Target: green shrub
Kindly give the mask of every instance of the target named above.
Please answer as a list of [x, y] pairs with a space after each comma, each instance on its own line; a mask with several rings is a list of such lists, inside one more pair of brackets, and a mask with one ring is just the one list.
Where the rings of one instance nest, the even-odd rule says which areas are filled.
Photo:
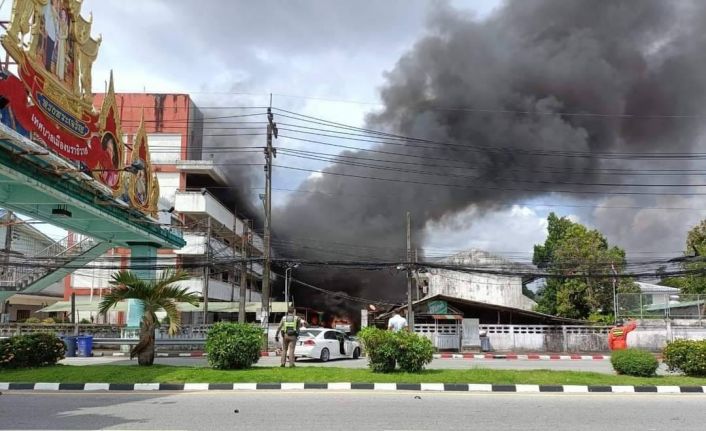
[[91, 324], [91, 321], [90, 320], [86, 318], [82, 318], [79, 323], [82, 324]]
[[706, 340], [677, 340], [668, 343], [663, 352], [663, 360], [670, 371], [678, 371], [690, 376], [706, 376]]
[[24, 368], [37, 367], [56, 364], [60, 360], [64, 358], [65, 350], [65, 346], [61, 339], [50, 333], [35, 333], [26, 335], [16, 336], [4, 340], [0, 340], [0, 367], [15, 368]]
[[237, 323], [224, 322], [220, 322], [213, 325], [208, 333], [205, 348], [210, 365], [214, 368], [219, 369], [242, 369], [249, 368], [259, 361], [262, 343], [262, 329], [254, 325]]
[[405, 331], [395, 332], [398, 353], [397, 360], [401, 370], [406, 372], [417, 373], [422, 371], [425, 365], [430, 364], [433, 358], [434, 347], [431, 341], [427, 338], [411, 332]]
[[614, 369], [618, 374], [623, 374], [633, 376], [647, 377], [654, 376], [659, 365], [657, 360], [651, 353], [636, 349], [628, 349], [624, 350], [618, 350], [611, 353], [611, 362]]
[[14, 358], [14, 353], [12, 347], [12, 343], [11, 339], [7, 338], [8, 339], [0, 339], [0, 368], [10, 367], [10, 364]]
[[395, 333], [374, 327], [366, 327], [358, 333], [358, 337], [362, 342], [368, 358], [368, 365], [373, 372], [380, 372], [385, 373], [394, 371], [398, 354], [397, 338], [395, 337]]
[[41, 320], [39, 318], [35, 317], [31, 317], [27, 319], [26, 318], [25, 323], [35, 324], [40, 323], [41, 323]]
[[47, 324], [55, 324], [56, 322], [55, 318], [49, 317], [43, 320], [42, 319], [42, 323]]

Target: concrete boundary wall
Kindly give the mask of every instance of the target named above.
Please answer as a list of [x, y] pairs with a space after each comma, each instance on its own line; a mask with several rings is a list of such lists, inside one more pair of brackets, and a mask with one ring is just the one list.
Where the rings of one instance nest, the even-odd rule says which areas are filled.
[[544, 352], [603, 352], [608, 350], [607, 338], [610, 327], [602, 326], [550, 325], [480, 325], [480, 331], [485, 331], [490, 341], [491, 349], [495, 351], [521, 351]]

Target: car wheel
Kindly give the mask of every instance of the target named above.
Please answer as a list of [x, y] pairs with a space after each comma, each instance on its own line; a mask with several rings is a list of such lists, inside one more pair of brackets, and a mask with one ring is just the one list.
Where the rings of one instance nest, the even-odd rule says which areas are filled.
[[321, 352], [320, 359], [322, 362], [326, 362], [329, 361], [330, 357], [330, 353], [328, 349], [327, 348], [323, 348]]
[[360, 348], [356, 347], [354, 350], [352, 358], [354, 359], [358, 359], [360, 356]]

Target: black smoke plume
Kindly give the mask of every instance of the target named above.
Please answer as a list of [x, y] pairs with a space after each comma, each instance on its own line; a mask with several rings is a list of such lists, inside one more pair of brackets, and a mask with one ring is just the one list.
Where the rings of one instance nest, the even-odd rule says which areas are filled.
[[[649, 0], [597, 1], [575, 0], [520, 0], [507, 2], [488, 18], [480, 21], [443, 4], [430, 15], [427, 34], [388, 72], [380, 95], [385, 108], [368, 116], [366, 128], [433, 141], [394, 141], [404, 145], [377, 144], [371, 149], [399, 153], [412, 157], [347, 150], [343, 156], [412, 162], [416, 165], [370, 162], [399, 170], [382, 170], [350, 165], [346, 157], [324, 169], [327, 174], [304, 182], [299, 193], [275, 214], [279, 256], [309, 259], [362, 260], [405, 260], [405, 211], [411, 211], [415, 244], [422, 245], [425, 224], [474, 206], [483, 211], [493, 211], [497, 205], [561, 191], [573, 191], [576, 198], [589, 199], [616, 192], [674, 192], [658, 184], [681, 180], [617, 175], [628, 170], [681, 168], [689, 161], [631, 156], [612, 156], [605, 153], [693, 152], [701, 133], [701, 118], [689, 116], [703, 111], [706, 92], [706, 2]], [[404, 298], [404, 278], [386, 273], [313, 268], [297, 272], [324, 287], [380, 300]], [[391, 181], [362, 179], [333, 174], [386, 178]], [[629, 184], [648, 181], [655, 186], [647, 189]], [[349, 306], [350, 302], [341, 300], [333, 306]]]

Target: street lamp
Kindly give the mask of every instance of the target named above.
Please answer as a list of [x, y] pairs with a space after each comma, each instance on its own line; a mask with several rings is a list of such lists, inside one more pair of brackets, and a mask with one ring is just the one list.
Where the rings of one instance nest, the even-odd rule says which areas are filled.
[[285, 271], [285, 304], [288, 309], [289, 305], [289, 289], [290, 285], [291, 271], [299, 266], [299, 263], [289, 263]]

